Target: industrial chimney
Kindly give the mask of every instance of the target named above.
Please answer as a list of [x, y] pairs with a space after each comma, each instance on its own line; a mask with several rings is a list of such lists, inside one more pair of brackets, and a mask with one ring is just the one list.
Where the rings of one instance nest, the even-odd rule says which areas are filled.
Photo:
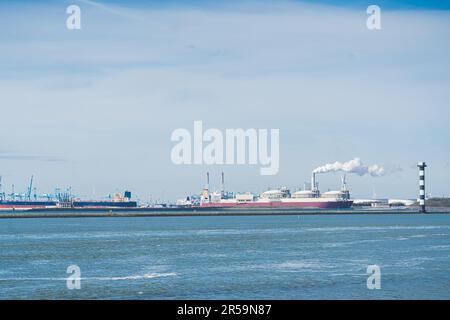
[[315, 174], [313, 171], [311, 178], [311, 191], [314, 191], [316, 189]]
[[222, 172], [221, 175], [221, 198], [223, 198], [225, 192], [224, 179], [224, 172]]
[[313, 197], [320, 197], [320, 193], [317, 186], [316, 179], [316, 173], [313, 172], [312, 174], [311, 181], [311, 192], [313, 193]]
[[207, 172], [207, 179], [205, 187], [203, 189], [203, 196], [202, 198], [203, 202], [210, 202], [209, 187], [209, 172]]

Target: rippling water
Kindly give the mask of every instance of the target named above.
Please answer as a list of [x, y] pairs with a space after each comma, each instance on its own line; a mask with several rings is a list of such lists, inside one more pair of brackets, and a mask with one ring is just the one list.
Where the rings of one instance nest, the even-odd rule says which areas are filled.
[[[0, 219], [0, 299], [353, 299], [450, 299], [450, 215], [394, 215], [355, 215], [273, 216], [92, 218], [34, 219]], [[373, 263], [381, 267], [381, 290], [368, 290], [366, 268]], [[69, 290], [66, 285], [67, 269], [68, 265], [78, 265], [81, 270], [81, 290]]]

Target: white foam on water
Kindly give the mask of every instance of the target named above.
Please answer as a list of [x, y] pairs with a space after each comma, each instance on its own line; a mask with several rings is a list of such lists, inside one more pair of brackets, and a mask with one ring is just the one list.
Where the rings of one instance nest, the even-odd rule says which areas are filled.
[[195, 234], [195, 230], [176, 230], [160, 231], [157, 230], [153, 231], [136, 231], [132, 232], [114, 231], [93, 231], [85, 232], [59, 233], [24, 234], [0, 234], [0, 240], [48, 240], [59, 239], [63, 240], [78, 239], [104, 239], [111, 238], [109, 241], [122, 239], [125, 238], [157, 237], [166, 237], [187, 236], [191, 234]]
[[[150, 279], [163, 277], [176, 276], [176, 273], [149, 273], [151, 274], [138, 275], [134, 275], [114, 277], [91, 277], [71, 278], [71, 280], [81, 280], [79, 281], [88, 280], [112, 281], [121, 280], [131, 280]], [[0, 278], [0, 281], [67, 281], [68, 278], [46, 277], [18, 277], [14, 278]]]
[[342, 247], [360, 244], [365, 243], [370, 243], [388, 241], [394, 239], [391, 237], [382, 237], [378, 239], [364, 239], [352, 241], [343, 242], [327, 243], [323, 244], [322, 247], [327, 248], [331, 248]]
[[47, 265], [52, 262], [50, 261], [52, 260], [45, 259], [41, 259], [43, 260], [32, 260], [28, 262], [32, 265]]
[[[0, 278], [0, 281], [67, 281], [67, 278], [61, 278], [43, 277], [12, 277], [10, 278]], [[81, 279], [75, 278], [72, 280], [79, 280]]]
[[321, 246], [325, 248], [330, 248], [343, 247], [352, 243], [346, 242], [348, 243], [340, 242], [336, 242], [334, 243], [325, 243]]
[[432, 246], [431, 246], [428, 248], [440, 250], [443, 249], [450, 249], [450, 245], [434, 245]]
[[138, 275], [133, 275], [117, 277], [96, 277], [84, 278], [82, 279], [95, 280], [109, 280], [113, 281], [120, 280], [131, 280], [150, 279], [164, 277], [175, 276], [178, 274], [174, 273], [148, 273], [150, 274]]
[[422, 265], [427, 262], [431, 262], [435, 260], [433, 258], [425, 257], [419, 257], [417, 258], [407, 259], [396, 262], [390, 265], [384, 265], [384, 267], [393, 267], [397, 268], [399, 267], [416, 268], [423, 269]]
[[301, 229], [283, 228], [260, 228], [248, 229], [228, 228], [226, 229], [212, 229], [198, 230], [194, 233], [197, 235], [237, 235], [258, 234], [279, 234], [296, 233]]
[[328, 268], [329, 266], [318, 261], [312, 260], [296, 260], [292, 261], [288, 261], [281, 263], [277, 264], [273, 264], [272, 267], [276, 269], [294, 270], [297, 269], [321, 269]]
[[340, 227], [324, 227], [310, 228], [302, 229], [305, 231], [320, 232], [324, 231], [325, 232], [351, 231], [375, 231], [398, 230], [416, 230], [439, 229], [450, 229], [450, 226], [428, 225], [414, 226], [399, 225], [395, 226], [381, 226], [377, 227], [373, 226], [370, 227], [366, 226], [362, 226]]
[[196, 252], [190, 252], [192, 253], [187, 253], [183, 255], [186, 256], [191, 257], [208, 258], [226, 258], [230, 256], [229, 254], [221, 253], [214, 253]]

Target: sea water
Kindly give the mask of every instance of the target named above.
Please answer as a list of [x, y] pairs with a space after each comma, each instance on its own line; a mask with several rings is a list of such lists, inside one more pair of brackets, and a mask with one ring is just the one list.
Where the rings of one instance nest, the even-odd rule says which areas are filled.
[[[198, 217], [129, 217], [0, 219], [0, 299], [450, 299], [450, 214], [408, 214], [372, 215], [222, 216]], [[375, 264], [380, 270], [380, 289], [367, 289], [367, 267]], [[67, 285], [67, 268], [74, 265], [80, 268], [80, 289], [69, 289]]]

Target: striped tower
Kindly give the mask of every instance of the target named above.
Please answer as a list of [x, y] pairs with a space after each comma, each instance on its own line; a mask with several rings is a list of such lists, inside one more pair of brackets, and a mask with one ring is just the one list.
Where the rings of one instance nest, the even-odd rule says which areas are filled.
[[422, 213], [426, 213], [425, 202], [425, 169], [427, 166], [425, 162], [419, 162], [417, 166], [418, 166], [419, 170], [419, 198], [420, 212]]

